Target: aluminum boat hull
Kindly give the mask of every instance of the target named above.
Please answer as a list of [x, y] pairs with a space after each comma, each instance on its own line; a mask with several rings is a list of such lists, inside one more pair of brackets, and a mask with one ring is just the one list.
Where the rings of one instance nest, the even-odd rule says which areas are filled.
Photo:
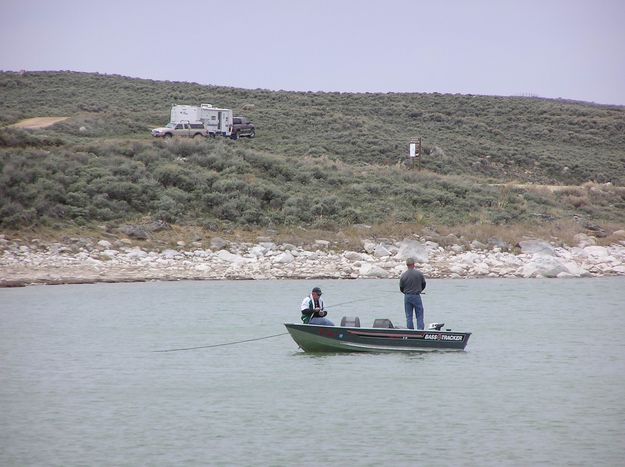
[[388, 352], [443, 351], [463, 351], [467, 344], [471, 333], [434, 330], [417, 330], [394, 328], [372, 328], [329, 326], [290, 323], [284, 324], [293, 339], [301, 349], [307, 352]]

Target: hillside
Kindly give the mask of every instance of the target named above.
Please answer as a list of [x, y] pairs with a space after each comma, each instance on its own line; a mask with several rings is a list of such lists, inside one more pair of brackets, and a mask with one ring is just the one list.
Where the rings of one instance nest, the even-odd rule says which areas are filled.
[[[581, 220], [581, 225], [599, 224], [616, 228], [625, 224], [625, 164], [625, 108], [549, 99], [406, 93], [374, 94], [322, 93], [250, 90], [72, 72], [29, 72], [24, 74], [0, 73], [0, 165], [0, 225], [2, 229], [81, 226], [154, 220], [218, 230], [237, 226], [247, 228], [304, 226], [335, 231], [360, 222], [392, 229], [399, 225], [430, 226], [493, 225], [511, 226], [541, 221], [553, 223]], [[250, 140], [154, 141], [148, 128], [167, 123], [171, 103], [207, 103], [230, 108], [249, 117], [257, 126], [257, 138]], [[422, 137], [424, 149], [422, 170], [409, 170], [401, 164], [411, 137]], [[70, 117], [45, 129], [29, 130], [7, 127], [28, 117]], [[532, 188], [533, 184], [569, 186], [563, 189]]]

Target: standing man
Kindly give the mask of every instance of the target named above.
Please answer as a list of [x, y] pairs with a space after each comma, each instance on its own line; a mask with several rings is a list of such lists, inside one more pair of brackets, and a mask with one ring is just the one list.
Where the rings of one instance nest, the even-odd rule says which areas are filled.
[[399, 286], [400, 290], [404, 295], [404, 300], [407, 328], [414, 329], [413, 314], [413, 309], [417, 319], [417, 329], [424, 330], [424, 310], [420, 294], [426, 288], [426, 282], [423, 273], [415, 268], [415, 262], [413, 258], [409, 258], [405, 261], [408, 269], [400, 276]]
[[325, 317], [327, 313], [324, 309], [324, 304], [321, 298], [322, 293], [320, 287], [314, 287], [312, 290], [311, 295], [304, 298], [301, 305], [302, 321], [306, 324], [314, 324], [319, 325], [334, 326], [334, 323]]

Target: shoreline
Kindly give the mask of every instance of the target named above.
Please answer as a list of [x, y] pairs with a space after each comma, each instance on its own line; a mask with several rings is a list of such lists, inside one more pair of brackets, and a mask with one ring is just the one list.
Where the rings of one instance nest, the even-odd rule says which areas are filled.
[[469, 245], [452, 244], [447, 246], [419, 237], [401, 240], [364, 239], [359, 251], [339, 250], [327, 240], [317, 240], [307, 246], [296, 246], [288, 243], [278, 244], [265, 237], [259, 237], [257, 242], [229, 242], [217, 237], [211, 239], [209, 248], [200, 242], [178, 242], [177, 248], [156, 249], [141, 245], [126, 238], [111, 241], [97, 238], [76, 237], [55, 241], [9, 239], [0, 234], [0, 287], [20, 287], [30, 285], [46, 285], [187, 280], [269, 280], [292, 279], [396, 279], [405, 269], [405, 258], [414, 257], [418, 268], [429, 278], [552, 278], [625, 276], [625, 239], [609, 246], [598, 246], [594, 237], [578, 233], [575, 246], [559, 246], [540, 239], [524, 240], [513, 246], [497, 241], [489, 245], [474, 241]]

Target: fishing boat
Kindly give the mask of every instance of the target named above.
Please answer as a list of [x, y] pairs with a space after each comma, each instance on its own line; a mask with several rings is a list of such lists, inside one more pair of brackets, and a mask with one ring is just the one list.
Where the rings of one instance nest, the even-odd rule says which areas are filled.
[[443, 330], [444, 323], [432, 323], [427, 330], [417, 330], [394, 327], [389, 319], [376, 319], [372, 327], [361, 327], [359, 318], [342, 317], [341, 326], [329, 326], [309, 324], [285, 323], [287, 329], [293, 339], [301, 349], [307, 352], [403, 352], [426, 351], [463, 351], [468, 343], [471, 332], [458, 332], [447, 329]]

